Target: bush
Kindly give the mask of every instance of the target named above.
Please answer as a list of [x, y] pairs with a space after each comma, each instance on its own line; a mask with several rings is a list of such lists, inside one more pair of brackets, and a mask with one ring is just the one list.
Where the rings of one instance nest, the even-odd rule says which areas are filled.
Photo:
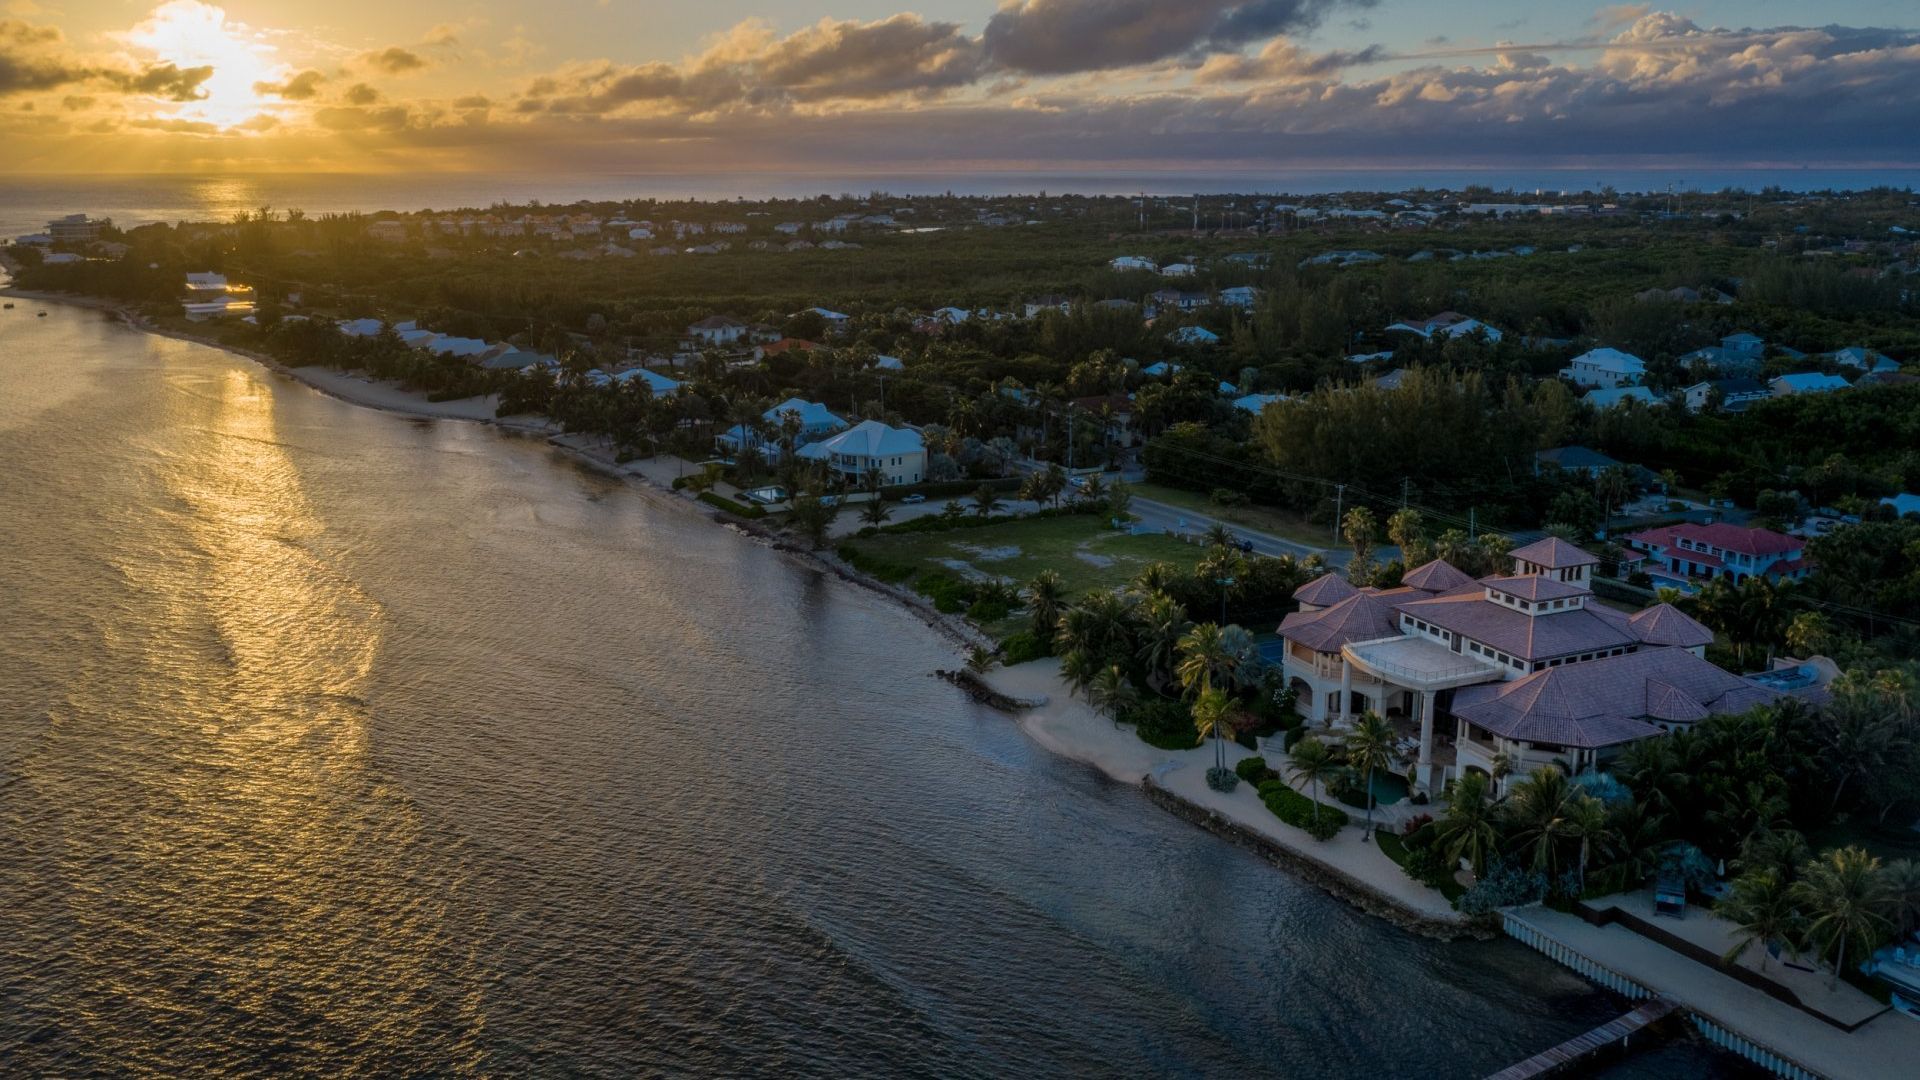
[[1030, 630], [1024, 630], [1010, 635], [1001, 642], [1002, 662], [1009, 666], [1043, 658], [1051, 655], [1049, 643], [1042, 640]]
[[1144, 741], [1160, 749], [1173, 750], [1191, 749], [1198, 744], [1198, 735], [1187, 704], [1175, 699], [1148, 697], [1130, 708], [1121, 718], [1123, 722], [1134, 724], [1137, 735]]
[[1545, 896], [1548, 884], [1544, 875], [1501, 862], [1490, 867], [1460, 899], [1456, 906], [1462, 912], [1469, 915], [1485, 914], [1498, 908], [1537, 902]]
[[1210, 767], [1207, 773], [1207, 785], [1214, 790], [1224, 793], [1230, 793], [1236, 788], [1240, 779], [1235, 770], [1219, 767]]
[[913, 583], [912, 589], [933, 601], [935, 608], [942, 613], [955, 614], [966, 611], [975, 600], [974, 587], [952, 574], [944, 571], [925, 571]]
[[1403, 827], [1401, 835], [1407, 840], [1409, 849], [1419, 846], [1428, 846], [1431, 841], [1432, 833], [1421, 833], [1425, 827], [1433, 823], [1434, 819], [1431, 814], [1421, 813], [1408, 820]]
[[977, 623], [992, 623], [1006, 619], [1010, 613], [1010, 608], [1004, 601], [996, 600], [983, 599], [974, 601], [967, 609], [967, 617]]
[[763, 507], [745, 505], [738, 503], [712, 492], [704, 492], [699, 495], [699, 500], [724, 511], [746, 519], [758, 519], [767, 516]]
[[1284, 822], [1306, 830], [1318, 840], [1328, 839], [1352, 821], [1344, 812], [1315, 803], [1312, 799], [1295, 791], [1282, 780], [1276, 778], [1260, 783], [1257, 789], [1264, 805]]
[[1235, 767], [1235, 771], [1240, 778], [1256, 786], [1270, 779], [1278, 779], [1277, 775], [1260, 755], [1255, 755], [1241, 760]]

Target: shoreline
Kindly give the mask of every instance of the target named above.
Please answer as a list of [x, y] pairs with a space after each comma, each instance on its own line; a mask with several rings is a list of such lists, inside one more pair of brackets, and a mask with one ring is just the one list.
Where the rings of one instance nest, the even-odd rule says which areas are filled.
[[[1069, 694], [1045, 661], [1015, 669], [997, 668], [977, 680], [1007, 702], [1030, 707], [1005, 711], [1043, 751], [1096, 768], [1116, 781], [1140, 787], [1150, 803], [1257, 854], [1298, 879], [1403, 930], [1436, 939], [1489, 938], [1443, 904], [1423, 903], [1411, 890], [1439, 895], [1413, 881], [1369, 844], [1367, 850], [1383, 876], [1363, 872], [1308, 847], [1278, 830], [1289, 829], [1254, 799], [1251, 805], [1272, 823], [1215, 802], [1235, 798], [1180, 782], [1203, 774], [1123, 731], [1123, 743], [1100, 739], [1098, 729], [1109, 724], [1089, 706]], [[561, 432], [546, 417], [500, 418], [485, 412], [486, 397], [437, 404], [412, 391], [320, 366], [293, 368], [270, 356], [191, 333], [158, 327], [119, 301], [26, 290], [0, 286], [0, 295], [105, 312], [132, 330], [221, 350], [343, 403], [412, 419], [461, 421], [543, 438], [549, 446], [598, 473], [625, 482], [657, 503], [695, 513], [755, 539], [808, 567], [891, 600], [960, 650], [996, 644], [959, 616], [938, 613], [929, 601], [903, 587], [879, 581], [844, 563], [829, 547], [814, 551], [771, 529], [687, 497], [647, 471], [643, 462], [621, 463], [586, 439]], [[1243, 784], [1238, 796], [1249, 799], [1251, 788]], [[980, 701], [968, 686], [955, 687]], [[1236, 744], [1236, 758], [1250, 755]], [[1176, 754], [1212, 754], [1199, 749]]]

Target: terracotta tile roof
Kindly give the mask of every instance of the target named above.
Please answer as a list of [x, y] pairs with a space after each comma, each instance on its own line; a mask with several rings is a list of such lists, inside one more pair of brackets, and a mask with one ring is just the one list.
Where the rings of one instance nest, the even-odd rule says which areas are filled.
[[1356, 593], [1323, 610], [1311, 612], [1297, 612], [1287, 615], [1280, 625], [1279, 634], [1283, 638], [1322, 653], [1331, 653], [1348, 643], [1400, 636], [1397, 614], [1386, 601], [1367, 593]]
[[1528, 662], [1640, 644], [1627, 625], [1624, 616], [1597, 606], [1534, 616], [1487, 600], [1481, 587], [1445, 595], [1401, 602], [1396, 606], [1402, 612]]
[[1485, 578], [1482, 582], [1486, 587], [1530, 601], [1545, 601], [1569, 598], [1588, 594], [1588, 590], [1576, 585], [1537, 575], [1517, 575]]
[[1552, 569], [1559, 569], [1598, 564], [1600, 560], [1582, 549], [1557, 537], [1548, 537], [1512, 551], [1511, 558]]
[[1473, 578], [1441, 559], [1434, 559], [1421, 566], [1408, 571], [1401, 580], [1405, 586], [1428, 593], [1442, 593], [1473, 584]]
[[1782, 694], [1733, 675], [1679, 648], [1655, 648], [1611, 658], [1552, 668], [1509, 682], [1471, 686], [1456, 692], [1452, 713], [1496, 734], [1510, 738], [1585, 748], [1604, 747], [1658, 734], [1660, 729], [1645, 721], [1648, 717], [1686, 723], [1709, 715], [1739, 712], [1776, 700]]
[[1661, 603], [1632, 615], [1627, 619], [1634, 632], [1645, 644], [1685, 648], [1705, 646], [1714, 640], [1713, 632], [1671, 604]]
[[1686, 557], [1697, 557], [1706, 553], [1678, 548], [1677, 541], [1682, 538], [1717, 548], [1755, 556], [1782, 555], [1800, 552], [1805, 546], [1804, 540], [1762, 528], [1752, 528], [1723, 523], [1704, 525], [1688, 523], [1643, 531], [1625, 537], [1630, 542], [1662, 547]]
[[1358, 591], [1340, 574], [1330, 571], [1299, 587], [1291, 594], [1297, 602], [1328, 608]]

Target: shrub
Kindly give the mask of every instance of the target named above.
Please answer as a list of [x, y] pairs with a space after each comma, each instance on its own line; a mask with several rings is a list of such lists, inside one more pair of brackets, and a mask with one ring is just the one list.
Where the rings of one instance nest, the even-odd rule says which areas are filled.
[[1259, 783], [1257, 789], [1264, 805], [1284, 822], [1306, 830], [1318, 840], [1328, 839], [1351, 820], [1344, 812], [1315, 803], [1312, 799], [1295, 791], [1282, 780], [1276, 778]]
[[1450, 881], [1452, 877], [1451, 870], [1444, 855], [1433, 844], [1416, 848], [1409, 845], [1403, 869], [1409, 877], [1431, 887], [1440, 888], [1443, 882]]
[[1009, 666], [1043, 658], [1051, 655], [1050, 645], [1029, 630], [1024, 630], [1007, 636], [1001, 643], [1002, 659], [1003, 663]]
[[1210, 767], [1207, 772], [1207, 785], [1214, 790], [1225, 793], [1229, 793], [1233, 791], [1239, 782], [1240, 778], [1234, 770], [1221, 767]]
[[914, 590], [932, 600], [936, 609], [942, 613], [955, 614], [966, 611], [975, 598], [972, 586], [950, 573], [943, 571], [926, 571], [913, 581]]
[[1256, 786], [1269, 779], [1277, 779], [1277, 775], [1260, 755], [1255, 755], [1241, 760], [1234, 768], [1240, 778]]
[[1421, 813], [1409, 819], [1403, 827], [1401, 835], [1408, 841], [1408, 847], [1425, 846], [1430, 842], [1431, 834], [1422, 834], [1422, 830], [1435, 820], [1431, 814]]
[[967, 617], [977, 623], [991, 623], [1006, 619], [1010, 613], [1009, 607], [1003, 600], [981, 599], [972, 603], [967, 610]]
[[1190, 749], [1198, 744], [1198, 735], [1188, 707], [1184, 702], [1174, 699], [1147, 697], [1126, 711], [1120, 720], [1134, 725], [1137, 735], [1144, 741], [1160, 749]]
[[683, 476], [677, 476], [671, 482], [671, 489], [675, 491], [681, 490], [687, 485], [689, 477]]
[[1457, 902], [1457, 909], [1468, 915], [1484, 914], [1499, 908], [1535, 902], [1543, 898], [1547, 890], [1546, 876], [1500, 861], [1491, 867]]

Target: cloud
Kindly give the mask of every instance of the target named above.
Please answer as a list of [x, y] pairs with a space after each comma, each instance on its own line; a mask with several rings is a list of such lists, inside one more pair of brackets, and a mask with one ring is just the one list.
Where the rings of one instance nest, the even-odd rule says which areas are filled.
[[972, 85], [986, 72], [979, 44], [953, 23], [925, 21], [916, 15], [903, 14], [872, 22], [825, 20], [785, 37], [776, 37], [759, 22], [742, 23], [715, 41], [706, 52], [681, 64], [616, 65], [604, 62], [572, 66], [528, 84], [527, 99], [544, 99], [550, 112], [601, 114], [636, 105], [666, 106], [702, 112], [735, 105], [768, 106], [827, 101], [862, 101], [902, 94], [924, 96]]
[[159, 97], [172, 102], [188, 102], [200, 100], [204, 95], [200, 88], [217, 70], [211, 65], [181, 68], [172, 63], [163, 63], [136, 72], [104, 71], [96, 73], [96, 78], [127, 93]]
[[357, 83], [347, 89], [341, 98], [349, 105], [363, 107], [378, 103], [381, 99], [381, 94], [376, 88], [364, 83]]
[[1348, 68], [1377, 62], [1388, 54], [1382, 46], [1371, 45], [1359, 50], [1336, 50], [1318, 54], [1308, 53], [1286, 38], [1276, 38], [1265, 45], [1257, 55], [1223, 54], [1209, 58], [1194, 75], [1201, 84], [1254, 81], [1294, 82], [1328, 78]]
[[422, 37], [421, 44], [428, 47], [450, 47], [460, 45], [460, 35], [463, 31], [462, 25], [454, 23], [442, 23], [431, 27]]
[[1063, 74], [1112, 69], [1226, 51], [1282, 34], [1314, 28], [1335, 8], [1371, 8], [1375, 0], [1011, 0], [991, 17], [981, 38], [988, 57], [999, 67], [1027, 74]]
[[405, 48], [394, 46], [361, 54], [356, 61], [366, 68], [389, 75], [402, 75], [421, 71], [429, 66], [429, 62], [418, 54]]
[[310, 69], [301, 72], [281, 83], [257, 82], [252, 86], [257, 94], [276, 96], [288, 101], [306, 101], [317, 97], [327, 77], [320, 71]]

